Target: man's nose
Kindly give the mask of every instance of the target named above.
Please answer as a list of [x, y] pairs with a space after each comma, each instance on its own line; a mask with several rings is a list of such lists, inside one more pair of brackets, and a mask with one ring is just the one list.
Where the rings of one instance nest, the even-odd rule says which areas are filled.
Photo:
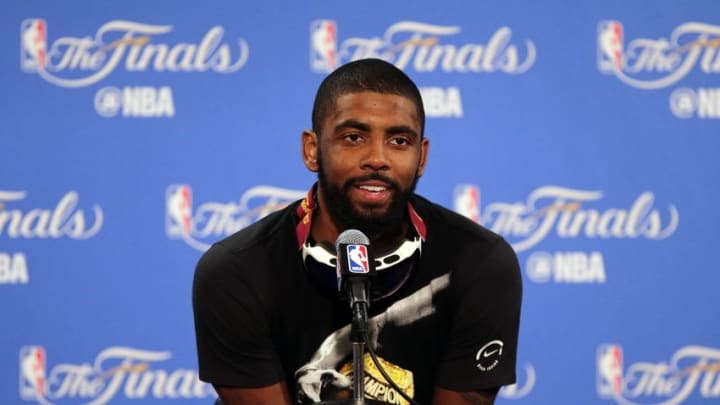
[[363, 159], [361, 163], [363, 169], [374, 170], [386, 170], [390, 167], [387, 152], [387, 148], [388, 146], [381, 136], [380, 139], [376, 138], [369, 142], [367, 148], [365, 148]]

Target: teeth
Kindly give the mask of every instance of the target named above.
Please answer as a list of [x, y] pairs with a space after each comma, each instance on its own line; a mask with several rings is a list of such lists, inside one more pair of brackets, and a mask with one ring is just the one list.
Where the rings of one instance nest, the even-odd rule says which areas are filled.
[[378, 192], [385, 191], [386, 189], [386, 187], [376, 186], [368, 186], [364, 185], [359, 187], [361, 188], [361, 189], [373, 192]]

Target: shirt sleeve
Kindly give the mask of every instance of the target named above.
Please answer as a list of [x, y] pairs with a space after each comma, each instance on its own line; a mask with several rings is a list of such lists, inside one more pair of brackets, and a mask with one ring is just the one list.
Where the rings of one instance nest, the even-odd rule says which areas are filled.
[[200, 379], [215, 385], [250, 388], [270, 385], [284, 379], [281, 363], [273, 343], [270, 330], [268, 294], [263, 281], [262, 262], [259, 258], [252, 258], [251, 254], [236, 255], [220, 244], [216, 244], [207, 251], [200, 260], [195, 271], [192, 294]]
[[522, 279], [516, 255], [508, 243], [502, 239], [498, 239], [484, 258], [477, 256], [483, 249], [477, 246], [470, 246], [460, 259], [458, 268], [454, 269], [451, 283], [455, 300], [454, 313], [446, 348], [439, 367], [436, 381], [437, 385], [450, 390], [463, 392], [473, 390], [495, 388], [516, 382], [515, 372], [522, 290]]

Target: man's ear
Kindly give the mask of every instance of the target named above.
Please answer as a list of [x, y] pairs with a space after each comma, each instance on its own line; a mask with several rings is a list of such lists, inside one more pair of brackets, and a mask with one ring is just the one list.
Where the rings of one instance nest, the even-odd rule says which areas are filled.
[[317, 162], [318, 158], [318, 138], [317, 134], [310, 130], [304, 130], [301, 136], [302, 156], [304, 164], [310, 171], [315, 172], [319, 171], [319, 167]]
[[427, 158], [429, 147], [429, 138], [423, 137], [422, 141], [421, 139], [420, 160], [418, 165], [418, 169], [416, 173], [417, 177], [421, 177], [424, 173], [425, 167], [427, 162]]

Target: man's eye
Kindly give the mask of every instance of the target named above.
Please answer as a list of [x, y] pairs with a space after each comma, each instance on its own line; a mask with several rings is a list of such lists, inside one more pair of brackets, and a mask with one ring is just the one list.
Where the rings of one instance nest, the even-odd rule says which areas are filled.
[[357, 142], [361, 139], [360, 135], [356, 134], [347, 134], [346, 136], [345, 134], [345, 139], [346, 139], [352, 142]]
[[405, 138], [399, 137], [391, 139], [391, 142], [396, 145], [404, 146], [409, 144], [409, 141]]

